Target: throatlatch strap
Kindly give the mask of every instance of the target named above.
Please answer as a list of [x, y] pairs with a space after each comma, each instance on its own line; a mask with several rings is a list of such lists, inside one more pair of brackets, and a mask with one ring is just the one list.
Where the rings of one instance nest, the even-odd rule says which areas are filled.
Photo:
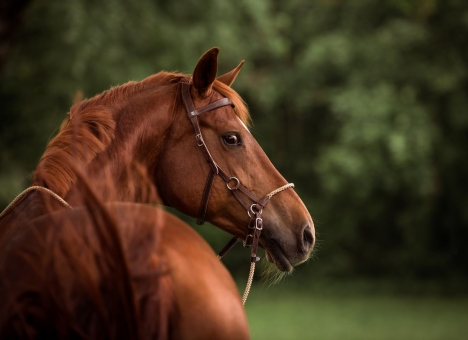
[[196, 224], [200, 225], [204, 224], [205, 220], [205, 217], [209, 200], [210, 195], [212, 186], [216, 173], [212, 171], [210, 171], [206, 182], [204, 191], [199, 209], [198, 218], [196, 221]]

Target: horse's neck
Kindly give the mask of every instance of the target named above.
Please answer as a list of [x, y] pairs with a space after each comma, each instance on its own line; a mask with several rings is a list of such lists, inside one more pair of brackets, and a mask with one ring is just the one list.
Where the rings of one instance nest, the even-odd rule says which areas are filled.
[[81, 188], [82, 181], [86, 181], [103, 201], [121, 201], [140, 202], [155, 201], [156, 194], [153, 190], [153, 185], [149, 180], [149, 175], [155, 164], [147, 163], [135, 163], [131, 160], [124, 162], [118, 159], [112, 159], [107, 157], [107, 155], [102, 155], [86, 166], [84, 170], [86, 175], [83, 179], [78, 178], [65, 197], [66, 201], [73, 206], [81, 205]]
[[[160, 103], [154, 103], [148, 107], [147, 111], [127, 112], [131, 110], [123, 108], [126, 116], [132, 115], [132, 122], [128, 123], [128, 118], [122, 117], [116, 120], [116, 127], [115, 136], [112, 142], [105, 151], [99, 154], [87, 164], [82, 165], [87, 183], [91, 185], [101, 198], [107, 201], [123, 201], [144, 202], [150, 200], [154, 201], [155, 192], [151, 192], [154, 186], [151, 180], [152, 175], [156, 169], [166, 136], [172, 125], [174, 116], [172, 112], [159, 111], [156, 109]], [[79, 193], [80, 179], [72, 185], [65, 198], [70, 204], [77, 203]]]

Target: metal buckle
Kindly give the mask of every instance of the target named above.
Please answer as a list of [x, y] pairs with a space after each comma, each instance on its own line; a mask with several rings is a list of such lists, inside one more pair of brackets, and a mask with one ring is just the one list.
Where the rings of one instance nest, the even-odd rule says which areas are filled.
[[[262, 214], [262, 210], [260, 207], [260, 209], [257, 207], [258, 205], [259, 204], [255, 203], [251, 205], [250, 209], [253, 214], [259, 213], [257, 214]], [[254, 209], [255, 206], [255, 211]]]
[[257, 219], [256, 217], [255, 228], [260, 231], [263, 229], [263, 224], [259, 229], [258, 224], [259, 220], [261, 222], [263, 222], [262, 218], [258, 217]]
[[247, 209], [247, 213], [249, 217], [252, 217], [251, 213], [251, 211], [254, 216], [257, 213], [261, 215], [263, 210], [261, 209], [257, 211], [254, 211], [253, 208], [254, 206], [257, 207], [257, 203], [255, 203], [251, 205], [250, 210], [249, 212]]
[[204, 145], [204, 141], [202, 136], [201, 134], [197, 134], [196, 137], [198, 146], [202, 146]]
[[253, 235], [247, 235], [244, 241], [243, 242], [243, 247], [250, 247], [253, 241]]
[[[239, 179], [235, 177], [231, 177], [227, 183], [226, 184], [227, 188], [232, 191], [232, 190], [236, 190], [239, 187], [240, 183]], [[232, 181], [236, 181], [236, 182], [235, 186], [231, 187], [230, 188], [229, 183]]]

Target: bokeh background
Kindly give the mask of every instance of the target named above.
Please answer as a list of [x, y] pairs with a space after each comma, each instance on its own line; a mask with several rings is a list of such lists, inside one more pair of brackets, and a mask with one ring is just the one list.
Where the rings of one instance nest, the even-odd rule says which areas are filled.
[[[464, 0], [248, 0], [230, 1], [104, 0], [3, 0], [0, 7], [0, 210], [30, 183], [30, 176], [49, 139], [55, 134], [79, 90], [88, 98], [114, 85], [142, 79], [161, 70], [191, 72], [200, 55], [213, 46], [220, 46], [220, 74], [229, 71], [243, 59], [247, 61], [234, 86], [250, 107], [254, 124], [252, 132], [278, 169], [296, 188], [311, 212], [317, 227], [318, 245], [314, 258], [277, 286], [270, 287], [257, 278], [246, 307], [254, 339], [465, 339], [468, 332], [468, 2]], [[242, 289], [248, 272], [248, 251], [240, 247], [224, 259]], [[196, 227], [216, 250], [230, 237], [211, 225]]]

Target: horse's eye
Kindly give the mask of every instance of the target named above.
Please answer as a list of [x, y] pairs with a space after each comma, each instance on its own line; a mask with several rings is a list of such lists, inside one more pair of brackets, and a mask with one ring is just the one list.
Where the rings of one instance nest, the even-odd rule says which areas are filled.
[[234, 146], [237, 145], [241, 145], [241, 140], [239, 135], [232, 133], [225, 135], [223, 137], [224, 142], [228, 145]]

